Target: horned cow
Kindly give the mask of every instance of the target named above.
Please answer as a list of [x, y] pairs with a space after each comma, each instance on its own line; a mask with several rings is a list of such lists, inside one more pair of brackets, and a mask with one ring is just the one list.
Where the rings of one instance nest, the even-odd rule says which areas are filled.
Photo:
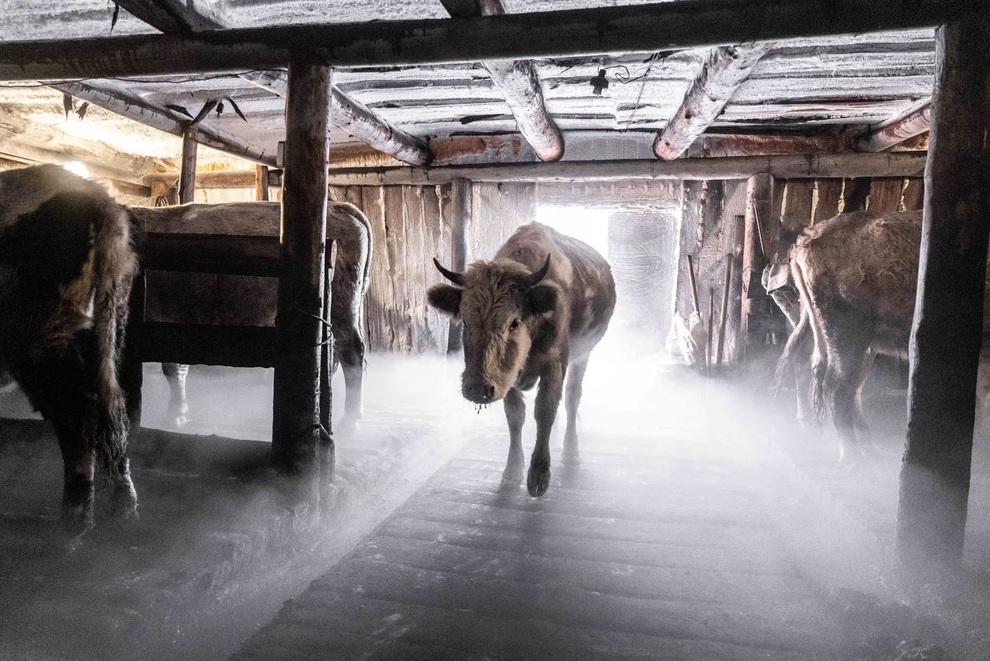
[[0, 173], [0, 369], [13, 376], [34, 406], [54, 427], [64, 463], [62, 518], [66, 529], [76, 535], [93, 526], [94, 480], [98, 465], [111, 476], [113, 512], [121, 517], [136, 513], [137, 497], [130, 477], [126, 448], [128, 425], [124, 399], [117, 375], [122, 350], [130, 287], [138, 266], [127, 211], [115, 203], [101, 187], [55, 166], [42, 166]]
[[[840, 438], [840, 459], [849, 460], [853, 452], [864, 452], [869, 435], [861, 403], [862, 388], [875, 354], [906, 355], [914, 315], [922, 224], [921, 210], [880, 215], [864, 212], [842, 214], [808, 229], [800, 236], [790, 254], [790, 270], [801, 300], [801, 316], [778, 363], [777, 382], [794, 364], [800, 372], [810, 363], [811, 404], [819, 420], [828, 409]], [[990, 377], [984, 358], [980, 367], [978, 402], [985, 408]], [[990, 314], [990, 294], [985, 294], [984, 311]]]
[[527, 477], [527, 489], [532, 496], [544, 495], [549, 485], [550, 471], [549, 440], [567, 374], [565, 456], [577, 456], [576, 418], [590, 352], [604, 335], [616, 303], [615, 284], [607, 261], [589, 246], [536, 222], [519, 228], [498, 251], [492, 261], [475, 261], [464, 273], [452, 272], [434, 261], [439, 271], [455, 285], [439, 284], [428, 289], [428, 302], [438, 310], [463, 319], [465, 369], [462, 376], [462, 395], [470, 401], [482, 406], [503, 399], [511, 443], [502, 482], [506, 486], [517, 486], [522, 478], [524, 464], [521, 437], [526, 408], [522, 393], [540, 382], [535, 402], [537, 437]]
[[[371, 229], [367, 217], [356, 207], [348, 203], [329, 202], [327, 213], [327, 236], [337, 242], [337, 257], [331, 287], [330, 321], [334, 340], [334, 367], [342, 364], [346, 391], [345, 415], [338, 425], [344, 429], [354, 429], [362, 414], [362, 393], [365, 346], [362, 333], [363, 303], [368, 286], [372, 246]], [[272, 278], [172, 272], [152, 272], [149, 276], [146, 318], [158, 321], [212, 324], [271, 326], [275, 324], [277, 285]], [[131, 212], [138, 225], [149, 232], [218, 234], [248, 236], [279, 236], [281, 205], [276, 202], [251, 203], [193, 204], [155, 208], [133, 208]], [[184, 423], [188, 409], [185, 387], [188, 366], [167, 364], [162, 367], [171, 388], [167, 415], [178, 427]]]

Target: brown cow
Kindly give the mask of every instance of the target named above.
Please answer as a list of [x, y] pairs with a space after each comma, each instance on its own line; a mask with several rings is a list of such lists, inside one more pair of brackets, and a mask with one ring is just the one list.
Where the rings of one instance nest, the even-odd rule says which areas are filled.
[[54, 427], [64, 461], [63, 524], [71, 534], [80, 534], [93, 526], [94, 481], [97, 464], [111, 476], [113, 512], [120, 517], [135, 514], [137, 502], [126, 455], [128, 423], [122, 390], [117, 379], [131, 284], [138, 266], [127, 211], [115, 203], [101, 187], [54, 165], [0, 173], [0, 369], [14, 377], [33, 405]]
[[517, 486], [521, 480], [524, 465], [521, 437], [526, 408], [522, 393], [540, 382], [535, 402], [537, 437], [526, 481], [530, 495], [542, 496], [549, 486], [550, 470], [549, 438], [563, 391], [567, 369], [565, 456], [577, 457], [576, 418], [589, 354], [607, 329], [616, 302], [615, 285], [608, 262], [591, 247], [537, 222], [519, 228], [498, 251], [493, 260], [473, 262], [465, 273], [450, 272], [434, 260], [438, 270], [456, 286], [436, 285], [428, 291], [429, 303], [442, 312], [463, 319], [465, 367], [462, 377], [462, 396], [481, 406], [503, 399], [510, 435], [510, 447], [503, 479], [504, 486]]
[[[342, 202], [328, 202], [326, 235], [337, 242], [337, 258], [332, 282], [330, 319], [334, 342], [334, 367], [342, 363], [346, 390], [345, 414], [339, 425], [343, 430], [354, 429], [362, 414], [362, 388], [365, 348], [362, 331], [363, 301], [367, 290], [372, 249], [372, 236], [368, 219], [356, 206]], [[152, 320], [184, 323], [271, 326], [275, 324], [277, 283], [269, 278], [153, 271], [149, 276], [146, 316]], [[131, 212], [139, 226], [149, 232], [254, 236], [278, 236], [281, 212], [280, 203], [254, 202], [250, 203], [194, 204], [155, 208], [133, 208]], [[170, 385], [169, 418], [179, 426], [184, 423], [188, 407], [185, 391], [186, 366], [167, 364], [162, 367]]]
[[[865, 452], [868, 433], [862, 410], [861, 391], [875, 353], [906, 356], [914, 314], [922, 222], [921, 210], [880, 215], [867, 212], [843, 214], [807, 229], [798, 239], [790, 255], [791, 273], [801, 297], [801, 316], [778, 364], [778, 381], [792, 363], [799, 367], [810, 359], [812, 405], [818, 418], [823, 417], [826, 407], [831, 414], [840, 439], [840, 460], [850, 460], [852, 451]], [[980, 401], [984, 402], [990, 370], [983, 369], [981, 364]], [[990, 298], [985, 298], [984, 309], [990, 313]], [[814, 342], [806, 341], [810, 333]]]

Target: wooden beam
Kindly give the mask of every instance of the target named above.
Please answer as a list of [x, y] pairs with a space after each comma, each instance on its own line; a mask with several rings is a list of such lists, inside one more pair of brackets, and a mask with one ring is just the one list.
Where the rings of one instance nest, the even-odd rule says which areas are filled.
[[362, 168], [333, 171], [329, 178], [333, 185], [356, 185], [371, 186], [407, 184], [424, 185], [445, 184], [460, 176], [476, 182], [606, 181], [637, 179], [668, 180], [747, 179], [758, 174], [768, 174], [778, 178], [847, 178], [872, 176], [907, 177], [920, 176], [925, 166], [925, 153], [906, 152], [871, 154], [814, 154], [753, 157], [681, 159], [670, 162], [644, 160], [531, 163], [497, 166], [473, 166], [418, 168]]
[[185, 204], [193, 202], [195, 198], [195, 184], [197, 161], [197, 144], [193, 138], [191, 127], [183, 134], [182, 147], [182, 154], [179, 181], [179, 204]]
[[270, 196], [269, 185], [269, 170], [268, 166], [256, 165], [256, 192], [255, 197], [256, 201], [269, 201]]
[[658, 158], [666, 160], [677, 159], [708, 128], [721, 113], [739, 87], [749, 76], [761, 58], [773, 48], [774, 42], [756, 42], [715, 48], [711, 50], [701, 70], [689, 88], [681, 104], [664, 130], [657, 135], [653, 149]]
[[286, 121], [285, 175], [280, 233], [281, 243], [276, 324], [278, 351], [274, 379], [272, 452], [276, 465], [291, 475], [312, 475], [319, 466], [323, 432], [320, 422], [321, 364], [321, 337], [324, 314], [324, 279], [329, 143], [328, 137], [331, 87], [331, 70], [310, 53], [294, 53], [289, 65]]
[[[518, 129], [542, 161], [555, 161], [560, 159], [564, 152], [564, 141], [560, 131], [547, 110], [541, 84], [536, 70], [528, 60], [510, 61], [487, 61], [483, 63], [496, 87], [500, 90], [516, 121]], [[440, 0], [449, 13], [456, 18], [484, 16], [499, 16], [506, 13], [500, 0], [477, 0], [471, 3], [460, 0]]]
[[52, 85], [53, 88], [127, 118], [180, 137], [189, 129], [191, 139], [198, 143], [258, 163], [275, 167], [274, 153], [268, 154], [265, 149], [252, 145], [221, 129], [200, 124], [190, 127], [191, 120], [167, 108], [148, 102], [132, 92], [108, 81], [92, 82], [68, 82]]
[[990, 148], [990, 48], [990, 15], [951, 23], [936, 30], [936, 73], [929, 161], [925, 176], [925, 199], [917, 300], [909, 348], [910, 364], [907, 441], [901, 473], [897, 531], [898, 557], [912, 573], [946, 567], [958, 568], [962, 562], [972, 461], [975, 395], [983, 329], [987, 252], [990, 238]]
[[[448, 223], [450, 228], [451, 254], [451, 264], [447, 267], [456, 272], [463, 272], [467, 267], [468, 237], [472, 216], [472, 183], [464, 178], [457, 178], [452, 181], [442, 212], [449, 217]], [[447, 354], [458, 353], [463, 349], [462, 326], [460, 319], [452, 317], [449, 322], [448, 333]]]
[[200, 2], [197, 7], [183, 0], [115, 0], [116, 4], [135, 17], [166, 34], [189, 34], [209, 30], [222, 29], [224, 25], [219, 15], [210, 12], [214, 3]]
[[[396, 128], [355, 100], [334, 87], [332, 99], [331, 122], [360, 140], [411, 165], [428, 165], [432, 159], [432, 155], [426, 143]], [[122, 0], [119, 4], [136, 17], [166, 34], [180, 34], [191, 35], [198, 32], [217, 30], [227, 27], [219, 17], [202, 14], [203, 8], [191, 7], [180, 0]], [[259, 72], [242, 73], [241, 77], [280, 96], [285, 97], [287, 83], [285, 71]]]
[[[349, 97], [334, 87], [331, 93], [331, 121], [334, 125], [376, 149], [390, 155], [403, 162], [413, 165], [425, 166], [432, 162], [434, 156], [426, 142], [392, 125], [358, 101]], [[241, 77], [280, 96], [285, 96], [287, 87], [287, 73], [281, 70], [242, 73]]]
[[290, 48], [318, 48], [320, 59], [337, 67], [410, 65], [577, 56], [684, 49], [793, 38], [929, 27], [988, 11], [990, 0], [912, 0], [909, 12], [904, 10], [904, 0], [790, 0], [684, 0], [673, 2], [470, 18], [268, 27], [204, 32], [194, 38], [178, 35], [136, 35], [67, 41], [10, 41], [0, 44], [0, 80], [56, 80], [280, 68], [287, 64]]
[[726, 157], [821, 153], [842, 153], [850, 150], [851, 138], [845, 134], [831, 134], [819, 136], [727, 134], [728, 135], [706, 135], [695, 141], [683, 155], [687, 157]]
[[929, 130], [931, 123], [931, 99], [925, 99], [898, 115], [869, 129], [854, 145], [854, 149], [863, 152], [879, 152], [904, 142]]

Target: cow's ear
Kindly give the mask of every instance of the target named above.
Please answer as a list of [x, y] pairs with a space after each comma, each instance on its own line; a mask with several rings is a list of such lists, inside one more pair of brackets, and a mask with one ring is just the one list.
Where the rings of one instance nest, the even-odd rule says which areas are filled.
[[557, 302], [557, 289], [549, 285], [537, 285], [532, 287], [528, 290], [527, 297], [531, 308], [534, 314], [541, 314], [553, 310]]
[[427, 293], [427, 298], [430, 305], [441, 312], [455, 317], [458, 316], [462, 295], [462, 289], [445, 284], [438, 284], [431, 287]]

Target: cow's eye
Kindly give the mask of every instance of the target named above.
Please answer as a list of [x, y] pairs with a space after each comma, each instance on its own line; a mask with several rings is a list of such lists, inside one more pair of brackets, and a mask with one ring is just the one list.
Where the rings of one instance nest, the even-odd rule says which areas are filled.
[[512, 331], [516, 331], [519, 327], [520, 323], [518, 319], [513, 319], [509, 326], [509, 330]]

